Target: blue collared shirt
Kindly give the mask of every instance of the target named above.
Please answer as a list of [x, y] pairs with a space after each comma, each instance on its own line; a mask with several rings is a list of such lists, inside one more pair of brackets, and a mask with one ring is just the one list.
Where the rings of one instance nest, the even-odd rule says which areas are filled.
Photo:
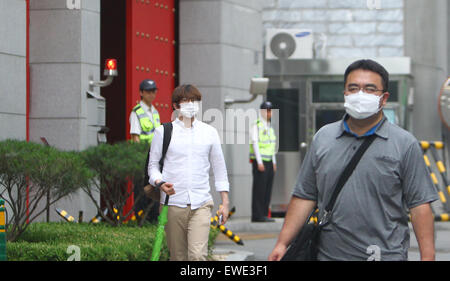
[[347, 119], [344, 119], [343, 122], [345, 131], [350, 134], [351, 134], [357, 138], [362, 137], [373, 135], [376, 131], [378, 127], [379, 127], [383, 120], [383, 119], [379, 121], [379, 122], [363, 135], [361, 136], [357, 135], [356, 133], [352, 132], [347, 123]]

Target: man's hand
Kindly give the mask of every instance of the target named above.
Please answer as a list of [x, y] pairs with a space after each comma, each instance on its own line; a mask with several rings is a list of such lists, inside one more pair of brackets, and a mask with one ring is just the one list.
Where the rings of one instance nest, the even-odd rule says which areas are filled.
[[281, 259], [285, 254], [287, 250], [287, 247], [284, 245], [280, 243], [277, 243], [268, 258], [269, 261], [280, 261]]
[[257, 166], [259, 167], [257, 167], [259, 172], [264, 172], [265, 170], [264, 164], [258, 164]]
[[276, 163], [273, 163], [273, 171], [276, 172], [277, 168], [277, 167]]
[[170, 195], [174, 195], [175, 193], [175, 191], [172, 183], [163, 183], [165, 184], [161, 185], [161, 190], [166, 193], [166, 194], [170, 196]]
[[293, 196], [289, 203], [287, 212], [285, 216], [285, 220], [277, 242], [274, 248], [268, 258], [269, 261], [279, 261], [283, 257], [287, 250], [287, 248], [290, 243], [300, 231], [302, 226], [306, 221], [309, 215], [313, 210], [317, 202], [314, 201], [303, 199]]
[[135, 134], [131, 134], [131, 139], [134, 143], [135, 142], [139, 143], [140, 141], [140, 136]]
[[218, 216], [222, 215], [222, 223], [220, 224], [224, 224], [227, 222], [229, 215], [229, 197], [228, 192], [224, 191], [223, 190], [220, 194], [222, 201], [222, 205], [219, 206], [218, 215]]
[[229, 215], [229, 209], [228, 204], [224, 204], [226, 205], [220, 205], [218, 212], [219, 217], [221, 214], [222, 216], [222, 221], [221, 223], [222, 225], [226, 223], [228, 219]]
[[[174, 187], [172, 183], [164, 182], [160, 187], [160, 189], [168, 195], [174, 195], [175, 193]], [[156, 186], [157, 185], [162, 181], [160, 180], [155, 181]]]

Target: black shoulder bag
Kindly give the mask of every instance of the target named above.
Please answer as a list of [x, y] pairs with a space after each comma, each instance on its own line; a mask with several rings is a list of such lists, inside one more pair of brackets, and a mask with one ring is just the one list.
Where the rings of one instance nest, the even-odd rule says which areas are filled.
[[[147, 197], [148, 197], [158, 202], [159, 202], [160, 198], [160, 193], [159, 189], [158, 189], [153, 186], [149, 184], [149, 177], [148, 170], [150, 151], [150, 147], [149, 150], [147, 154], [147, 158], [145, 166], [145, 180], [146, 186], [144, 187], [144, 191]], [[159, 162], [160, 166], [160, 171], [162, 172], [164, 164], [165, 155], [166, 155], [171, 139], [173, 127], [173, 124], [170, 122], [161, 124], [164, 126], [163, 146], [161, 158]]]
[[349, 178], [363, 155], [367, 149], [376, 137], [376, 135], [374, 134], [367, 137], [366, 138], [348, 164], [339, 178], [329, 202], [326, 206], [321, 220], [317, 223], [311, 222], [311, 218], [317, 210], [317, 206], [313, 211], [304, 224], [294, 241], [291, 243], [281, 261], [314, 261], [317, 259], [318, 245], [321, 229], [327, 224], [333, 207], [338, 195]]

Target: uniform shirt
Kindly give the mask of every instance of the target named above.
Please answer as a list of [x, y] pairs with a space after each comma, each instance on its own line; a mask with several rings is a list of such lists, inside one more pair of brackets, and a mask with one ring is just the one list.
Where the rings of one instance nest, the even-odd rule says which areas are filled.
[[[142, 129], [138, 118], [136, 112], [132, 111], [129, 118], [130, 126], [130, 134], [140, 135], [142, 131]], [[159, 113], [153, 105], [150, 107], [145, 104], [145, 102], [141, 101], [140, 102], [141, 107], [148, 116], [151, 122], [154, 124], [153, 115], [155, 113]]]
[[[366, 152], [338, 196], [329, 223], [324, 227], [320, 237], [318, 260], [368, 260], [373, 254], [375, 249], [380, 249], [380, 260], [406, 260], [409, 244], [408, 210], [425, 203], [433, 202], [439, 198], [426, 169], [422, 152], [415, 137], [396, 125], [389, 122], [384, 117], [375, 129], [376, 138]], [[334, 186], [345, 167], [365, 139], [347, 132], [344, 123], [348, 115], [342, 120], [322, 127], [316, 134], [302, 164], [293, 193], [295, 197], [316, 201], [320, 210], [323, 210], [332, 195]]]
[[[252, 125], [250, 136], [251, 146], [252, 144], [253, 148], [257, 164], [263, 164], [263, 161], [261, 155], [259, 151], [259, 144], [258, 146], [259, 140], [259, 131], [256, 122]], [[268, 132], [270, 127], [268, 123], [265, 119], [261, 117], [259, 119], [263, 125]], [[275, 153], [272, 157], [272, 161], [275, 165], [276, 164], [276, 160]]]
[[[215, 128], [196, 119], [193, 123], [191, 128], [186, 128], [183, 122], [177, 119], [173, 122], [173, 128], [171, 141], [167, 151], [162, 174], [160, 170], [159, 160], [161, 159], [164, 130], [164, 126], [161, 126], [156, 129], [151, 148], [149, 167], [150, 183], [154, 186], [156, 180], [164, 180], [162, 181], [173, 183], [176, 194], [170, 196], [169, 205], [174, 205], [180, 207], [186, 207], [191, 203], [191, 209], [196, 209], [212, 199], [210, 192], [209, 173], [211, 166], [214, 172], [215, 186], [217, 192], [229, 191], [229, 184], [225, 162], [218, 133]], [[164, 203], [166, 194], [161, 191], [161, 203]]]

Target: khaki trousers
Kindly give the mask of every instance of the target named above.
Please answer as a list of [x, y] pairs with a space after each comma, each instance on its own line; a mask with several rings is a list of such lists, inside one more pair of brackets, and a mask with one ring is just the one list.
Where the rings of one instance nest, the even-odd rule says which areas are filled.
[[189, 204], [187, 208], [183, 208], [175, 206], [169, 206], [168, 213], [168, 221], [165, 227], [166, 238], [170, 254], [170, 261], [205, 261], [207, 257], [211, 214], [212, 209], [214, 204], [212, 200], [197, 209], [192, 211]]

